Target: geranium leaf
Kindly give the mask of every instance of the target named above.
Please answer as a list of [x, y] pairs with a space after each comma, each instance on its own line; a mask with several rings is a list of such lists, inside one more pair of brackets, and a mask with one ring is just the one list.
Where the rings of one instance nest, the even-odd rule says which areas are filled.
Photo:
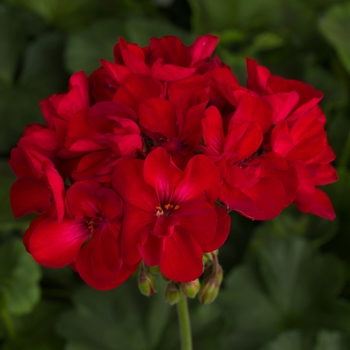
[[38, 283], [41, 277], [41, 271], [39, 267], [25, 250], [22, 244], [19, 240], [8, 240], [1, 244], [0, 249], [0, 293], [3, 304], [1, 307], [5, 309], [9, 313], [15, 315], [25, 314], [30, 312], [40, 299], [40, 288]]
[[[315, 324], [314, 320], [319, 319], [319, 327], [327, 326], [329, 317], [334, 311], [328, 311], [326, 316], [320, 316], [323, 311], [324, 305], [335, 305], [338, 301], [337, 297], [341, 290], [346, 279], [343, 265], [334, 256], [319, 254], [305, 239], [291, 236], [279, 239], [275, 238], [261, 246], [255, 253], [255, 260], [235, 269], [226, 278], [226, 287], [219, 296], [219, 300], [226, 317], [232, 328], [225, 341], [225, 349], [238, 348], [244, 350], [256, 349], [283, 330], [291, 328], [303, 328]], [[347, 322], [345, 327], [350, 327]]]
[[321, 32], [328, 42], [334, 47], [337, 52], [339, 57], [347, 71], [350, 72], [350, 4], [348, 3], [336, 5], [328, 9], [324, 16], [319, 20], [319, 28]]
[[[113, 290], [104, 292], [94, 290], [88, 287], [83, 287], [76, 292], [73, 297], [74, 308], [63, 314], [59, 320], [57, 329], [60, 335], [68, 340], [67, 349], [74, 350], [82, 349], [87, 350], [91, 349], [110, 350], [117, 348], [125, 350], [143, 350], [154, 349], [157, 345], [163, 329], [166, 325], [169, 314], [170, 308], [164, 301], [163, 293], [153, 295], [151, 301], [139, 294], [135, 280], [133, 279]], [[163, 307], [162, 313], [157, 312]], [[156, 320], [156, 314], [159, 318]]]

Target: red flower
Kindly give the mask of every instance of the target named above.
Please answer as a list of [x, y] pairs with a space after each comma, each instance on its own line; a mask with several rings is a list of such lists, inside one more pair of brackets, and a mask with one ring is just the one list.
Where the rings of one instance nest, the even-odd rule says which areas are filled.
[[64, 214], [64, 192], [65, 190], [63, 180], [51, 160], [33, 150], [25, 150], [21, 148], [14, 148], [11, 152], [11, 157], [9, 164], [18, 178], [11, 188], [10, 197], [12, 209], [15, 217], [23, 216], [32, 213], [41, 213], [46, 210], [55, 202], [57, 210], [57, 217], [60, 222]]
[[30, 228], [24, 238], [27, 249], [36, 261], [45, 266], [57, 268], [73, 263], [75, 268], [86, 283], [97, 289], [111, 289], [123, 282], [135, 271], [138, 265], [128, 266], [123, 264], [120, 258], [119, 237], [122, 223], [123, 207], [122, 201], [115, 192], [91, 181], [81, 181], [73, 184], [67, 191], [66, 201], [67, 215], [59, 224], [54, 215], [45, 215]]
[[205, 108], [208, 102], [207, 81], [202, 77], [198, 75], [193, 75], [190, 77], [170, 84], [168, 91], [168, 100], [161, 98], [154, 98], [146, 100], [140, 104], [139, 111], [139, 121], [144, 133], [148, 136], [158, 145], [162, 147], [171, 155], [174, 162], [179, 168], [184, 169], [189, 160], [195, 155], [195, 151], [199, 145], [202, 139], [201, 121], [204, 116]]
[[336, 217], [331, 203], [327, 195], [315, 186], [328, 184], [336, 181], [337, 177], [336, 170], [329, 164], [335, 157], [334, 153], [328, 144], [322, 121], [313, 113], [309, 112], [292, 121], [283, 120], [272, 129], [269, 147], [274, 151], [282, 155], [297, 172], [299, 184], [297, 195], [294, 202], [299, 209], [305, 213], [310, 212], [316, 215], [332, 220]]
[[128, 264], [135, 264], [142, 258], [149, 266], [160, 265], [160, 270], [167, 278], [180, 282], [189, 282], [199, 277], [202, 272], [202, 253], [208, 251], [213, 251], [223, 244], [227, 236], [229, 228], [229, 215], [224, 216], [221, 210], [215, 211], [214, 202], [218, 197], [220, 180], [218, 170], [210, 160], [203, 156], [199, 155], [192, 158], [183, 172], [176, 167], [164, 149], [159, 148], [149, 154], [145, 161], [137, 160], [127, 160], [119, 162], [115, 169], [113, 180], [113, 186], [125, 202], [125, 212], [121, 245], [123, 261]]
[[280, 155], [271, 152], [260, 155], [254, 155], [261, 145], [263, 138], [261, 127], [267, 128], [264, 120], [269, 120], [269, 110], [266, 104], [257, 98], [249, 98], [250, 104], [246, 103], [244, 98], [231, 119], [226, 137], [224, 132], [220, 112], [214, 107], [210, 107], [206, 112], [206, 118], [202, 121], [205, 146], [200, 149], [218, 165], [223, 180], [220, 193], [220, 200], [231, 209], [237, 211], [250, 218], [260, 220], [266, 220], [277, 216], [295, 198], [297, 182], [295, 173]]

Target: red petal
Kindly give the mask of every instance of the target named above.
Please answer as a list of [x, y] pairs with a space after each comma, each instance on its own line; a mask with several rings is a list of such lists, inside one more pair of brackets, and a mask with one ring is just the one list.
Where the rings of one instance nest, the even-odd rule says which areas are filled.
[[163, 239], [163, 249], [160, 264], [160, 270], [165, 277], [171, 280], [183, 283], [193, 281], [201, 275], [203, 270], [202, 255], [202, 250], [199, 244], [192, 236], [185, 233], [179, 229], [178, 231], [174, 231], [172, 235]]
[[246, 63], [248, 76], [247, 83], [247, 87], [252, 90], [262, 95], [265, 90], [268, 79], [271, 75], [268, 69], [262, 66], [258, 65], [258, 61], [251, 59], [247, 57], [246, 59]]
[[222, 118], [217, 108], [211, 105], [205, 112], [206, 117], [202, 120], [203, 136], [205, 145], [209, 148], [216, 151], [217, 154], [222, 154], [223, 150], [225, 137], [223, 131]]
[[118, 162], [113, 173], [112, 185], [115, 190], [122, 198], [125, 202], [155, 215], [156, 211], [156, 206], [160, 204], [155, 191], [149, 184], [148, 186], [143, 177], [143, 171], [144, 161], [140, 160], [123, 160]]
[[53, 268], [57, 268], [65, 266], [71, 263], [77, 255], [82, 245], [89, 236], [90, 233], [82, 221], [72, 220], [64, 220], [58, 224], [56, 218], [50, 218], [43, 221], [35, 228], [30, 237], [29, 242], [30, 251], [36, 261], [42, 265]]
[[183, 177], [183, 173], [176, 167], [172, 161], [170, 156], [162, 147], [158, 147], [158, 148], [150, 153], [147, 157], [145, 161], [143, 172], [145, 181], [155, 189], [157, 193], [159, 201], [158, 206], [159, 204], [163, 205], [166, 204], [171, 203], [173, 196], [174, 191], [176, 187], [180, 181]]
[[202, 244], [202, 248], [203, 252], [211, 252], [215, 250], [220, 248], [225, 242], [227, 238], [230, 231], [231, 221], [230, 216], [226, 209], [216, 206], [215, 209], [217, 216], [217, 223], [215, 235], [213, 239], [211, 240], [209, 244], [203, 245]]
[[260, 126], [256, 123], [252, 122], [249, 122], [233, 127], [233, 123], [230, 123], [229, 133], [226, 137], [224, 147], [224, 153], [237, 155], [236, 159], [231, 159], [234, 161], [238, 161], [253, 155], [259, 148], [263, 140], [263, 135]]
[[162, 64], [162, 59], [160, 58], [156, 60], [152, 66], [151, 71], [152, 76], [157, 79], [169, 82], [179, 80], [187, 77], [194, 73], [196, 70], [196, 68], [191, 68], [181, 67], [176, 65], [170, 64]]
[[140, 105], [139, 112], [139, 121], [142, 127], [146, 128], [146, 134], [148, 130], [152, 133], [158, 133], [165, 137], [169, 139], [177, 136], [175, 125], [175, 118], [174, 111], [169, 101], [161, 98], [152, 98], [145, 101]]
[[327, 219], [330, 220], [334, 220], [336, 216], [331, 202], [329, 198], [324, 192], [319, 189], [316, 188], [315, 193], [313, 206], [310, 212], [311, 213]]
[[142, 259], [149, 266], [154, 266], [159, 265], [163, 241], [163, 239], [151, 234], [147, 235], [147, 240], [140, 250], [140, 252]]
[[175, 211], [173, 215], [178, 221], [179, 225], [175, 227], [175, 230], [180, 231], [188, 236], [192, 235], [200, 245], [205, 245], [212, 241], [214, 237], [216, 229], [217, 220], [217, 216], [213, 206], [206, 202], [200, 202], [194, 201], [192, 202], [186, 202], [181, 204], [179, 209]]
[[20, 217], [26, 215], [30, 213], [41, 213], [47, 209], [51, 204], [52, 194], [49, 189], [48, 184], [39, 180], [28, 178], [21, 178], [14, 183], [11, 188], [10, 193], [10, 198], [12, 210], [15, 217]]
[[126, 41], [124, 39], [120, 38], [119, 37], [120, 50], [125, 64], [133, 73], [137, 74], [141, 74], [150, 75], [150, 70], [142, 58], [143, 54], [143, 50], [136, 45], [128, 45]]
[[278, 93], [271, 95], [266, 95], [262, 97], [264, 101], [268, 103], [272, 112], [272, 125], [286, 118], [294, 109], [297, 104], [299, 100], [299, 95], [294, 91], [293, 91], [289, 93]]
[[214, 51], [219, 39], [217, 36], [211, 35], [208, 34], [197, 38], [194, 43], [190, 48], [192, 56], [192, 65], [201, 60], [210, 57]]
[[77, 270], [85, 281], [89, 284], [94, 284], [95, 280], [113, 280], [120, 269], [122, 265], [119, 248], [118, 240], [121, 223], [117, 223], [116, 225], [106, 224], [102, 229], [95, 232], [93, 236], [80, 250], [75, 260]]
[[114, 102], [119, 102], [128, 106], [138, 113], [139, 104], [145, 100], [149, 98], [156, 97], [160, 97], [162, 93], [163, 89], [161, 83], [155, 79], [150, 76], [142, 75], [135, 74], [130, 76], [125, 82], [117, 91], [113, 99]]
[[[260, 98], [249, 93], [245, 93], [238, 104], [237, 109], [233, 115], [231, 119], [230, 123], [240, 123], [242, 124], [248, 121], [256, 122], [261, 128], [264, 134], [270, 127], [272, 122], [271, 117], [271, 111], [267, 103]], [[231, 131], [231, 127], [229, 125], [229, 132]]]
[[123, 228], [121, 240], [121, 253], [122, 259], [124, 263], [132, 265], [136, 263], [140, 260], [140, 254], [139, 249], [141, 249], [146, 240], [153, 230], [157, 218], [155, 214], [156, 210], [154, 207], [154, 213], [145, 211], [138, 208], [132, 205], [125, 203], [124, 215]]
[[180, 204], [186, 201], [199, 199], [203, 200], [214, 201], [218, 198], [220, 190], [220, 183], [221, 183], [219, 170], [215, 164], [207, 157], [202, 155], [197, 155], [189, 161], [184, 172], [185, 177], [178, 184], [175, 191], [175, 203]]

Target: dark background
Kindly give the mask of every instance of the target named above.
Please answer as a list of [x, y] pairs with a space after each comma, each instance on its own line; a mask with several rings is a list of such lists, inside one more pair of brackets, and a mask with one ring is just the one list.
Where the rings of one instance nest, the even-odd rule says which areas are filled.
[[329, 140], [337, 155], [335, 163], [339, 174], [339, 182], [325, 188], [332, 200], [338, 217], [332, 222], [310, 215], [303, 215], [291, 206], [277, 218], [267, 222], [254, 222], [233, 213], [231, 235], [220, 253], [220, 260], [225, 272], [224, 284], [217, 300], [211, 305], [202, 307], [196, 299], [190, 302], [195, 349], [242, 350], [349, 350], [350, 320], [350, 127], [349, 104], [350, 60], [350, 2], [330, 0], [98, 0], [0, 0], [0, 348], [6, 350], [179, 350], [176, 309], [165, 304], [163, 295], [164, 283], [160, 280], [160, 292], [148, 299], [139, 294], [135, 277], [112, 292], [98, 292], [88, 287], [68, 268], [56, 270], [39, 267], [25, 251], [20, 240], [32, 217], [14, 221], [9, 204], [9, 188], [15, 179], [7, 165], [10, 149], [15, 146], [27, 123], [43, 122], [37, 102], [53, 93], [65, 92], [69, 75], [78, 70], [84, 70], [89, 74], [99, 66], [99, 57], [112, 61], [112, 49], [119, 36], [142, 45], [148, 45], [151, 36], [176, 35], [190, 45], [199, 34], [212, 33], [221, 37], [216, 52], [231, 67], [241, 82], [245, 82], [245, 56], [256, 58], [273, 73], [307, 82], [326, 94], [320, 105], [326, 114]]

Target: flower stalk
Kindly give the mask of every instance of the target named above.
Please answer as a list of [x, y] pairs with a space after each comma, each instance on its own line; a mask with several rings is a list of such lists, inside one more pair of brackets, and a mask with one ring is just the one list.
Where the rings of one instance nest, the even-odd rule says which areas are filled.
[[193, 349], [192, 344], [192, 340], [191, 327], [189, 314], [188, 307], [187, 298], [180, 290], [179, 296], [179, 300], [177, 304], [177, 309], [179, 324], [180, 336], [181, 346], [181, 350], [191, 350]]

